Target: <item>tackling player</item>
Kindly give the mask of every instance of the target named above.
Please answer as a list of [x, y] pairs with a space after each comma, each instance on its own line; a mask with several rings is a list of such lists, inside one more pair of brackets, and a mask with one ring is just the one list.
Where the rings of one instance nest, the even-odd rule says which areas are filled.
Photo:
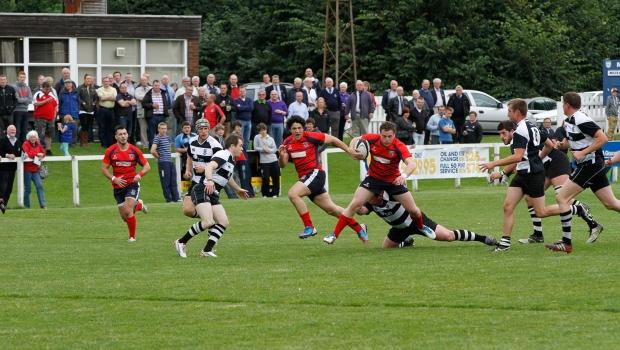
[[[147, 208], [139, 198], [140, 190], [140, 181], [145, 174], [149, 172], [151, 168], [140, 149], [129, 143], [127, 129], [123, 126], [117, 126], [115, 129], [115, 138], [117, 142], [106, 149], [102, 162], [102, 172], [112, 183], [114, 190], [114, 194], [121, 218], [126, 222], [129, 234], [129, 242], [135, 242], [136, 223], [135, 212], [140, 211], [147, 213]], [[141, 171], [136, 174], [136, 164], [142, 165]], [[112, 166], [112, 174], [108, 169]]]
[[[553, 148], [543, 160], [544, 170], [545, 175], [544, 192], [553, 184], [556, 195], [568, 179], [571, 172], [570, 165], [568, 159], [564, 153]], [[574, 201], [571, 206], [571, 211], [573, 215], [577, 214], [589, 225], [590, 233], [587, 243], [594, 242], [604, 227], [597, 223], [592, 216], [589, 207], [584, 203], [578, 201]], [[528, 238], [519, 239], [519, 243], [543, 243], [542, 219], [537, 217], [529, 196], [525, 196], [534, 231]], [[510, 121], [503, 121], [498, 126], [498, 130], [501, 138], [504, 144], [508, 145], [512, 143], [514, 131], [516, 127], [514, 123]], [[517, 164], [511, 164], [503, 168], [502, 172], [493, 172], [490, 176], [490, 180], [493, 181], [501, 178], [504, 182], [514, 171]]]
[[[301, 116], [293, 116], [285, 122], [292, 135], [288, 136], [279, 148], [279, 165], [282, 169], [288, 164], [289, 160], [292, 161], [300, 179], [289, 189], [288, 196], [298, 213], [304, 225], [304, 229], [299, 238], [304, 239], [316, 235], [317, 231], [312, 222], [309, 211], [302, 197], [307, 197], [328, 214], [337, 217], [342, 213], [343, 209], [334, 203], [325, 189], [325, 183], [326, 175], [321, 166], [319, 148], [325, 144], [331, 144], [343, 150], [353, 157], [357, 156], [358, 152], [352, 150], [338, 138], [319, 132], [312, 132], [304, 131], [305, 121]], [[367, 236], [364, 228], [356, 222], [351, 222], [349, 226], [355, 230], [362, 241], [367, 241]]]
[[[414, 222], [409, 214], [401, 204], [390, 197], [387, 193], [383, 192], [382, 194], [376, 194], [362, 207], [356, 212], [360, 215], [367, 215], [374, 212], [386, 222], [391, 227], [383, 243], [383, 248], [394, 248], [412, 246], [414, 242], [412, 235], [416, 234], [421, 235], [427, 235], [418, 229]], [[482, 235], [476, 233], [468, 230], [451, 230], [439, 225], [422, 213], [424, 224], [432, 229], [436, 235], [436, 240], [441, 241], [477, 241], [490, 246], [495, 246], [497, 242], [494, 237]]]
[[210, 162], [205, 165], [204, 180], [192, 186], [191, 199], [201, 220], [191, 226], [182, 238], [174, 241], [175, 248], [179, 256], [183, 258], [187, 258], [186, 245], [189, 240], [208, 228], [209, 236], [208, 242], [199, 255], [206, 257], [218, 257], [214, 252], [215, 246], [230, 223], [223, 207], [219, 201], [219, 192], [227, 183], [244, 199], [248, 199], [248, 192], [240, 187], [231, 177], [234, 171], [235, 162], [234, 158], [239, 156], [243, 150], [243, 139], [233, 133], [225, 141], [225, 150], [220, 150], [212, 156]]
[[[375, 195], [385, 192], [404, 207], [414, 221], [416, 228], [432, 239], [436, 237], [432, 229], [424, 224], [421, 211], [416, 205], [412, 195], [405, 185], [407, 177], [415, 170], [415, 163], [406, 145], [395, 138], [396, 126], [393, 122], [383, 122], [380, 127], [380, 134], [367, 134], [353, 139], [350, 144], [355, 144], [360, 138], [369, 141], [371, 160], [367, 177], [362, 181], [357, 189], [351, 202], [339, 217], [333, 232], [322, 239], [327, 243], [333, 244], [344, 227], [355, 221], [353, 217], [358, 210]], [[401, 159], [406, 165], [405, 173], [401, 174], [399, 166]], [[361, 160], [363, 156], [356, 151], [356, 159]]]

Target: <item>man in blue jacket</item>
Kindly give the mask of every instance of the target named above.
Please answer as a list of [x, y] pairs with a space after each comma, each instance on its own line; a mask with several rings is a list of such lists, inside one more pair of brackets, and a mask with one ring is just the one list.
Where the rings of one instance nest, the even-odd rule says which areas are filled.
[[[59, 96], [59, 114], [62, 119], [66, 115], [71, 115], [76, 125], [79, 125], [79, 110], [80, 106], [78, 94], [75, 88], [75, 84], [71, 79], [64, 80], [64, 89], [58, 92]], [[72, 143], [76, 141], [77, 131], [77, 127], [74, 131], [74, 135], [72, 135]]]
[[242, 130], [242, 133], [244, 149], [247, 149], [251, 132], [251, 127], [252, 113], [254, 109], [254, 104], [252, 99], [246, 96], [246, 87], [241, 87], [239, 91], [240, 95], [238, 99], [234, 100], [234, 105], [236, 112], [236, 120], [240, 122]]

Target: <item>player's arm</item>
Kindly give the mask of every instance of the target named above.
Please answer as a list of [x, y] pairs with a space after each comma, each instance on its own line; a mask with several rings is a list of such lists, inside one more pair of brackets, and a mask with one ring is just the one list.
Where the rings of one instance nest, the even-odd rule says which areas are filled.
[[102, 161], [102, 167], [101, 169], [104, 176], [109, 179], [112, 183], [122, 187], [126, 186], [127, 182], [123, 178], [117, 177], [114, 176], [109, 170], [110, 164], [107, 163], [104, 157], [104, 161]]
[[505, 166], [511, 164], [515, 164], [522, 160], [525, 152], [525, 148], [515, 148], [514, 154], [505, 158], [494, 161], [489, 162], [480, 164], [479, 167], [481, 171], [487, 171], [492, 169], [498, 166]]
[[542, 159], [546, 158], [548, 155], [554, 148], [554, 143], [551, 139], [547, 138], [545, 141], [544, 146], [540, 153], [539, 152], [539, 157]]
[[504, 181], [504, 177], [507, 179], [509, 177], [513, 174], [516, 169], [516, 163], [514, 163], [508, 165], [504, 167], [502, 171], [498, 172], [494, 172], [490, 174], [490, 181], [499, 180], [500, 180]]
[[186, 170], [184, 175], [186, 179], [190, 179], [192, 176], [193, 161], [191, 157], [189, 155], [186, 160]]
[[605, 165], [608, 166], [610, 166], [616, 163], [620, 162], [620, 152], [616, 152], [613, 157], [605, 161]]
[[352, 149], [348, 146], [342, 141], [336, 137], [329, 135], [326, 134], [324, 143], [329, 144], [335, 146], [341, 149], [347, 153], [354, 159], [360, 159], [356, 157], [361, 156], [361, 154], [357, 151]]
[[285, 145], [280, 145], [280, 147], [278, 149], [279, 156], [278, 161], [280, 168], [284, 168], [288, 163], [289, 159], [289, 155]]
[[573, 151], [573, 158], [578, 161], [584, 158], [584, 156], [597, 150], [604, 146], [608, 141], [607, 136], [603, 133], [602, 129], [598, 129], [593, 136], [594, 140], [590, 145], [582, 150], [578, 151]]
[[359, 215], [366, 215], [370, 214], [370, 211], [366, 206], [365, 204], [358, 209], [356, 213]]
[[412, 174], [416, 167], [416, 164], [413, 157], [411, 156], [403, 160], [406, 166], [403, 174], [396, 178], [393, 183], [397, 185], [403, 185], [405, 184], [408, 177]]
[[233, 178], [234, 177], [230, 177], [228, 181], [228, 183], [236, 192], [242, 199], [247, 199], [249, 198], [249, 194], [248, 191], [240, 187]]
[[137, 174], [135, 175], [134, 179], [134, 183], [140, 181], [151, 169], [150, 164], [144, 159], [142, 163], [142, 167], [141, 171]]

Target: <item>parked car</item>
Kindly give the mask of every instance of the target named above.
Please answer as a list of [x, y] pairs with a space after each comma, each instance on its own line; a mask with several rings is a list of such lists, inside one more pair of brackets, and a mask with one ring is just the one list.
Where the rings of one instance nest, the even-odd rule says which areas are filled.
[[[590, 91], [588, 92], [583, 92], [579, 93], [582, 99], [582, 106], [581, 110], [593, 119], [596, 124], [604, 130], [607, 128], [607, 122], [604, 110], [603, 95], [603, 91]], [[562, 124], [562, 122], [566, 117], [563, 113], [561, 102], [557, 102], [557, 108], [547, 111], [538, 113], [534, 115], [536, 122], [540, 126], [545, 118], [550, 118], [554, 128]]]
[[544, 97], [535, 97], [533, 98], [529, 98], [525, 99], [528, 105], [528, 110], [533, 116], [541, 112], [557, 109], [557, 104], [558, 102], [550, 98]]
[[[258, 92], [264, 84], [261, 82], [251, 82], [253, 83], [248, 83], [241, 85], [246, 88], [246, 96], [250, 97], [254, 101], [258, 100]], [[280, 84], [285, 86], [287, 90], [287, 91], [292, 88], [293, 88], [293, 84], [289, 83], [280, 83]], [[267, 96], [266, 98], [267, 100], [271, 97]]]
[[[490, 95], [481, 91], [473, 90], [463, 90], [464, 95], [469, 99], [470, 105], [470, 111], [474, 111], [478, 113], [478, 120], [482, 126], [485, 133], [496, 133], [498, 123], [508, 118], [508, 110], [506, 105]], [[450, 88], [449, 90], [444, 90], [447, 101], [456, 91]]]

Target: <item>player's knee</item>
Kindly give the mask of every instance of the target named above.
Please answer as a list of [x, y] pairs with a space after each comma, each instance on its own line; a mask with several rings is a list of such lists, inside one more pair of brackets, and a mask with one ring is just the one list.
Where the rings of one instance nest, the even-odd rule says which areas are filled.
[[215, 222], [212, 218], [211, 220], [201, 220], [201, 224], [204, 229], [205, 227], [205, 229], [213, 226], [214, 224], [215, 226]]
[[504, 202], [503, 207], [503, 208], [504, 213], [510, 213], [514, 211], [515, 205], [512, 203], [508, 202]]

